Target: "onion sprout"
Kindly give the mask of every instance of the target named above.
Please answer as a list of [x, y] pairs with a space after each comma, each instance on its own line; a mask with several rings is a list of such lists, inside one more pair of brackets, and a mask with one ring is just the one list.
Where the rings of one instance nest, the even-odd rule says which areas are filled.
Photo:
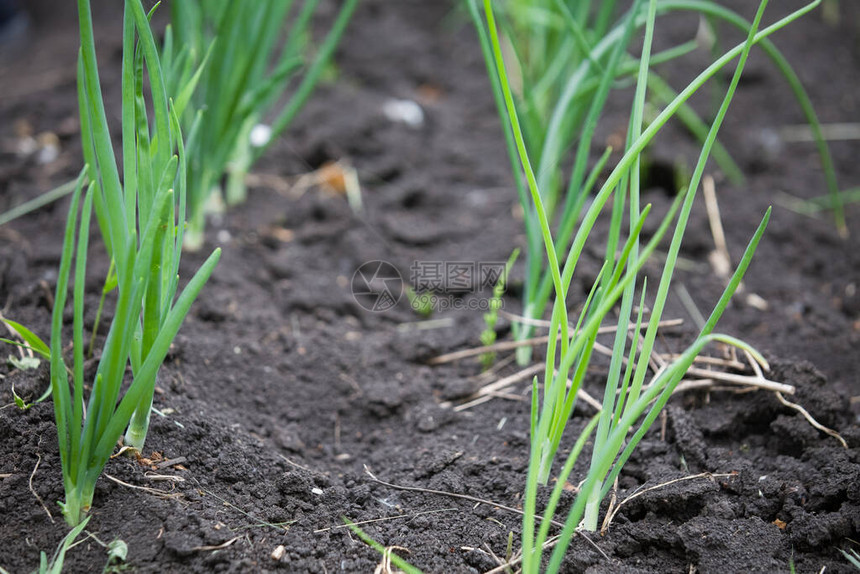
[[[66, 521], [73, 526], [79, 524], [92, 504], [95, 484], [127, 425], [126, 441], [140, 450], [148, 427], [156, 375], [192, 303], [218, 263], [220, 250], [213, 252], [178, 297], [178, 274], [184, 225], [185, 191], [185, 153], [176, 109], [166, 94], [158, 53], [141, 0], [126, 0], [123, 34], [122, 91], [123, 183], [115, 159], [98, 75], [90, 0], [78, 0], [81, 46], [78, 69], [78, 90], [86, 165], [78, 179], [67, 220], [52, 319], [50, 347], [51, 383], [66, 499], [61, 504]], [[90, 222], [94, 210], [108, 249], [115, 263], [118, 295], [115, 311], [86, 403], [84, 397], [84, 298]], [[68, 370], [63, 357], [63, 318], [70, 276], [74, 268], [72, 369]], [[148, 75], [155, 120], [150, 132], [144, 93], [143, 68]], [[120, 396], [127, 364], [131, 364], [132, 382]], [[90, 182], [84, 193], [84, 179]]]

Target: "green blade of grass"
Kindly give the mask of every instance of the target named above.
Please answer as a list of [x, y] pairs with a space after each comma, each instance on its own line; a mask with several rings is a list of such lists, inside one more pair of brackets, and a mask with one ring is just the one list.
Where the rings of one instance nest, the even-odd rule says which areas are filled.
[[[1, 320], [16, 332], [24, 341], [29, 349], [46, 358], [50, 358], [51, 354], [50, 347], [28, 328], [14, 321], [5, 318]], [[10, 341], [4, 340], [4, 341], [13, 344], [17, 344], [13, 341]]]

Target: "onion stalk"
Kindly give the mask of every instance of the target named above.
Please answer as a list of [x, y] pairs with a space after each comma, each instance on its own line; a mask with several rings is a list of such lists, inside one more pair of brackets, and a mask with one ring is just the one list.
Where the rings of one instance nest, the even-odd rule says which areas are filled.
[[[108, 126], [97, 66], [90, 0], [78, 0], [81, 46], [78, 69], [78, 86], [85, 165], [78, 179], [67, 219], [51, 327], [51, 383], [66, 499], [61, 504], [66, 521], [73, 527], [81, 522], [92, 504], [95, 484], [124, 430], [136, 449], [143, 448], [156, 378], [171, 344], [191, 306], [217, 264], [221, 251], [215, 250], [180, 293], [178, 275], [185, 217], [185, 152], [175, 107], [166, 95], [160, 63], [148, 19], [140, 0], [126, 0], [123, 35], [122, 94], [123, 178], [121, 182]], [[84, 396], [84, 286], [86, 281], [89, 229], [94, 211], [115, 266], [118, 293], [116, 308], [87, 400]], [[74, 269], [73, 308], [73, 356], [70, 370], [63, 356], [63, 316], [72, 269]], [[148, 123], [143, 78], [144, 68], [149, 78], [151, 102], [155, 117], [152, 129]], [[131, 364], [132, 380], [125, 393], [121, 393], [127, 365]], [[84, 179], [90, 181], [84, 192]]]

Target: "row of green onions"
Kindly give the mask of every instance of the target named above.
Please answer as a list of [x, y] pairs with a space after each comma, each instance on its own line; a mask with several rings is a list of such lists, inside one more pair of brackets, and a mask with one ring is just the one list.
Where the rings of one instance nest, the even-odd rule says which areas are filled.
[[[274, 138], [289, 126], [316, 87], [356, 7], [357, 0], [346, 0], [316, 54], [311, 54], [311, 24], [320, 0], [306, 0], [295, 8], [292, 0], [264, 0], [252, 3], [218, 0], [191, 0], [171, 3], [172, 22], [159, 46], [148, 24], [157, 6], [146, 14], [140, 0], [125, 1], [122, 73], [122, 166], [118, 166], [108, 126], [97, 66], [90, 0], [78, 0], [81, 47], [78, 70], [78, 91], [85, 167], [70, 189], [74, 189], [65, 232], [49, 346], [21, 324], [10, 322], [31, 349], [51, 359], [51, 380], [65, 488], [64, 515], [70, 526], [80, 524], [92, 503], [95, 484], [119, 439], [134, 450], [142, 451], [149, 427], [153, 393], [161, 364], [188, 311], [217, 264], [221, 250], [215, 250], [180, 292], [179, 267], [183, 245], [196, 249], [202, 245], [205, 205], [226, 175], [228, 203], [239, 203], [245, 197], [244, 176]], [[84, 398], [84, 285], [86, 280], [89, 230], [93, 212], [111, 262], [97, 316], [107, 293], [117, 290], [116, 307], [88, 398]], [[63, 357], [63, 313], [73, 272], [73, 356], [70, 368]], [[252, 146], [250, 130], [268, 117], [279, 106], [266, 142]], [[126, 368], [130, 365], [133, 380], [122, 394]], [[281, 103], [292, 82], [297, 84], [287, 100]]]
[[[553, 294], [551, 322], [542, 388], [535, 377], [532, 391], [530, 455], [523, 506], [524, 513], [522, 539], [523, 572], [557, 572], [576, 529], [596, 530], [600, 506], [629, 457], [655, 420], [698, 353], [713, 342], [739, 347], [764, 365], [761, 355], [741, 340], [712, 332], [748, 268], [771, 214], [766, 212], [730, 281], [697, 338], [681, 356], [646, 382], [650, 358], [697, 189], [753, 45], [766, 43], [767, 37], [816, 7], [818, 0], [765, 28], [758, 29], [768, 0], [762, 0], [745, 42], [726, 52], [669, 102], [663, 111], [643, 129], [643, 114], [653, 61], [652, 44], [658, 12], [669, 4], [691, 4], [658, 0], [636, 0], [616, 31], [607, 32], [620, 38], [600, 49], [593, 47], [583, 58], [596, 63], [608, 52], [607, 70], [596, 93], [603, 99], [610, 83], [615, 78], [634, 28], [645, 26], [642, 54], [635, 69], [636, 87], [624, 155], [600, 187], [583, 216], [575, 211], [571, 220], [562, 218], [562, 228], [554, 238], [551, 228], [552, 215], [546, 206], [556, 200], [540, 186], [552, 181], [534, 170], [532, 152], [520, 117], [530, 113], [515, 99], [503, 55], [502, 41], [491, 0], [484, 0], [484, 15], [479, 14], [477, 0], [470, 0], [469, 6], [487, 52], [491, 80], [504, 111], [509, 142], [518, 156], [517, 174], [524, 173], [532, 227], [538, 235]], [[736, 59], [737, 65], [716, 117], [707, 132], [696, 168], [686, 190], [678, 197], [649, 241], [643, 245], [640, 235], [651, 206], [640, 206], [641, 152], [670, 118], [679, 113], [686, 101], [721, 69]], [[620, 301], [618, 323], [601, 411], [587, 423], [566, 458], [558, 460], [564, 433], [589, 366], [599, 328]], [[568, 296], [576, 265], [598, 219], [612, 196], [610, 227], [603, 266], [573, 327], [569, 327]], [[594, 441], [589, 469], [547, 562], [543, 553], [551, 523], [573, 467], [588, 441]], [[644, 265], [675, 221], [674, 230], [655, 296], [649, 296], [646, 277], [639, 278]], [[558, 474], [540, 523], [536, 530], [538, 488], [547, 484], [554, 469]], [[585, 197], [596, 180], [593, 176], [584, 180], [574, 176], [572, 191], [577, 197]], [[570, 125], [561, 121], [549, 128], [562, 131]], [[636, 325], [628, 348], [628, 325]], [[594, 172], [601, 170], [608, 158], [604, 155]], [[592, 111], [604, 105], [591, 98]], [[642, 313], [647, 304], [651, 309], [647, 322]], [[630, 227], [625, 231], [623, 223], [626, 212]], [[557, 239], [569, 232], [573, 241]], [[586, 38], [582, 38], [582, 49], [589, 50]]]

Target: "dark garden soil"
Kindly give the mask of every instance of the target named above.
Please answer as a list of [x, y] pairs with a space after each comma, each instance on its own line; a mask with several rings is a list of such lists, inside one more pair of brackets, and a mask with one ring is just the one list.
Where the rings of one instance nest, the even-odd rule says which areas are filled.
[[[363, 469], [390, 483], [465, 494], [516, 507], [522, 494], [528, 450], [528, 402], [500, 398], [460, 413], [450, 409], [481, 385], [477, 361], [432, 367], [426, 361], [437, 354], [477, 346], [483, 320], [479, 311], [447, 311], [423, 328], [405, 301], [382, 314], [364, 311], [349, 293], [354, 270], [365, 261], [390, 260], [407, 278], [413, 261], [503, 261], [523, 241], [510, 174], [481, 58], [468, 21], [446, 1], [364, 0], [338, 54], [338, 83], [322, 87], [295, 127], [261, 165], [248, 202], [208, 228], [208, 249], [221, 244], [224, 256], [175, 343], [161, 373], [149, 442], [150, 465], [120, 456], [110, 462], [97, 488], [88, 539], [68, 553], [67, 572], [99, 572], [107, 557], [97, 541], [126, 540], [130, 572], [373, 572], [380, 556], [342, 527], [341, 516], [366, 522], [365, 531], [427, 572], [484, 572], [498, 565], [489, 552], [504, 557], [509, 531], [519, 546], [520, 516], [485, 504], [387, 487], [373, 481]], [[850, 448], [815, 429], [771, 393], [689, 392], [670, 402], [663, 432], [658, 423], [621, 474], [619, 500], [635, 489], [698, 473], [731, 474], [729, 478], [687, 480], [648, 492], [623, 506], [606, 534], [574, 539], [566, 565], [567, 572], [788, 572], [792, 556], [798, 572], [851, 572], [839, 548], [860, 548], [860, 429], [849, 399], [860, 394], [860, 209], [849, 209], [852, 238], [840, 240], [829, 219], [803, 216], [784, 208], [785, 196], [814, 197], [826, 192], [814, 145], [780, 142], [780, 129], [804, 120], [784, 81], [764, 57], [754, 56], [721, 136], [749, 178], [738, 187], [715, 175], [730, 252], [736, 261], [768, 205], [775, 204], [772, 221], [746, 279], [746, 289], [767, 301], [764, 311], [740, 302], [729, 307], [718, 330], [750, 341], [773, 361], [771, 379], [797, 386], [796, 400], [824, 425], [840, 430]], [[77, 33], [74, 7], [35, 1], [32, 43], [0, 62], [0, 212], [74, 177], [80, 164], [74, 72]], [[67, 532], [56, 503], [63, 495], [53, 412], [48, 401], [23, 412], [11, 405], [0, 410], [0, 565], [14, 573], [30, 572]], [[775, 39], [796, 67], [825, 123], [855, 122], [860, 111], [860, 4], [844, 0], [840, 24], [826, 24], [816, 12]], [[0, 304], [5, 314], [47, 338], [66, 200], [0, 229]], [[706, 262], [713, 244], [703, 203], [696, 205], [682, 253], [689, 267], [677, 276], [700, 309], [707, 313], [723, 287]], [[280, 189], [295, 176], [340, 158], [352, 161], [363, 185], [364, 212], [356, 217], [342, 196], [313, 189], [298, 197]], [[652, 148], [648, 200], [659, 211], [669, 203], [665, 172], [695, 159], [696, 145], [680, 128], [672, 128]], [[118, 125], [120, 3], [97, 3], [102, 70], [115, 132]], [[36, 371], [22, 372], [0, 365], [0, 404], [12, 403], [11, 386], [28, 401], [42, 394], [49, 381], [45, 364]], [[18, 152], [23, 126], [59, 137], [60, 155], [46, 165]], [[427, 114], [421, 129], [390, 122], [380, 110], [388, 98], [415, 99]], [[860, 185], [859, 147], [852, 141], [832, 143], [842, 187]], [[679, 351], [690, 340], [694, 323], [674, 295], [665, 316], [686, 320], [661, 340], [663, 351]], [[629, 92], [620, 92], [595, 141], [601, 146], [623, 134]], [[663, 45], [695, 35], [697, 19], [677, 16], [657, 25]], [[664, 70], [677, 87], [709, 61], [705, 52]], [[90, 326], [107, 262], [95, 255], [88, 281]], [[573, 288], [578, 300], [596, 274], [600, 253], [596, 241]], [[769, 20], [801, 3], [785, 0], [771, 3]], [[185, 278], [202, 260], [203, 254], [184, 257]], [[598, 363], [588, 388], [598, 393], [603, 365]], [[713, 103], [707, 90], [695, 103], [705, 113]], [[577, 430], [589, 412], [581, 406], [571, 425]], [[727, 1], [749, 16], [753, 2]], [[279, 562], [270, 556], [280, 544], [285, 550]], [[517, 311], [517, 297], [508, 298], [507, 309]], [[509, 393], [527, 397], [523, 383]], [[499, 338], [510, 336], [504, 320]]]

